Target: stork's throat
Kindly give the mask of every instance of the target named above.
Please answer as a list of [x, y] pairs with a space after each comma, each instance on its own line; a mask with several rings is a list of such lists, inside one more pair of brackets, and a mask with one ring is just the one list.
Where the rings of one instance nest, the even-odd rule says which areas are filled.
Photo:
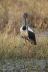
[[23, 26], [22, 29], [25, 30], [27, 29], [26, 26]]

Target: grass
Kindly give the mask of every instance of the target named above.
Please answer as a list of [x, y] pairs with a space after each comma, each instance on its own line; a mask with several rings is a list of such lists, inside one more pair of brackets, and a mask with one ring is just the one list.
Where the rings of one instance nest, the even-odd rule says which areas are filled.
[[37, 35], [36, 40], [37, 38], [37, 45], [36, 46], [32, 45], [30, 46], [31, 52], [29, 53], [26, 52], [26, 48], [24, 42], [24, 40], [20, 38], [20, 36], [19, 35], [15, 36], [12, 35], [14, 34], [12, 34], [6, 38], [7, 37], [3, 37], [5, 36], [4, 32], [3, 34], [0, 34], [0, 59], [3, 58], [30, 58], [31, 56], [31, 58], [44, 59], [48, 59], [48, 37], [44, 37]]
[[[37, 29], [42, 28], [40, 29], [44, 28], [42, 29], [48, 29], [48, 1], [46, 0], [23, 0], [25, 1], [21, 0], [6, 0], [8, 1], [4, 0], [0, 0], [0, 30], [3, 30], [8, 32], [9, 33], [13, 32], [18, 33], [19, 31], [20, 26], [23, 24], [23, 15], [26, 11], [29, 15], [29, 19], [28, 17], [29, 21], [30, 24], [28, 24], [32, 27], [35, 27]], [[45, 22], [44, 20], [45, 18]]]
[[[16, 34], [19, 34], [19, 30], [23, 23], [23, 16], [24, 12], [27, 12], [29, 14], [28, 18], [29, 24], [32, 29], [32, 26], [35, 30], [35, 31], [39, 30], [43, 31], [41, 30], [47, 30], [48, 28], [48, 1], [46, 0], [6, 0], [8, 1], [4, 0], [0, 0], [0, 30], [4, 32], [2, 33], [0, 33], [0, 58], [14, 58], [12, 57], [16, 58], [14, 57], [19, 58], [23, 58], [32, 57], [40, 59], [43, 58], [47, 58], [48, 56], [48, 48], [47, 50], [48, 46], [48, 37], [42, 37], [41, 35], [41, 37], [37, 35], [36, 39], [37, 37], [37, 45], [36, 46], [32, 45], [30, 46], [31, 50], [31, 51], [28, 55], [26, 52], [26, 48], [24, 43], [20, 37], [19, 35], [17, 35], [17, 36], [12, 34], [12, 33]], [[8, 33], [6, 35], [3, 33]], [[5, 39], [4, 37], [5, 35]]]

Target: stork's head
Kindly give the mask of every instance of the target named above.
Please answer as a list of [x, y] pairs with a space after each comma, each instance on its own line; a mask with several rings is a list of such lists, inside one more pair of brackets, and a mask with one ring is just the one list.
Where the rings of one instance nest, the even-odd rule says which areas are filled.
[[28, 25], [27, 24], [27, 21], [26, 20], [28, 16], [27, 12], [26, 14], [25, 12], [23, 16], [24, 18], [24, 26]]

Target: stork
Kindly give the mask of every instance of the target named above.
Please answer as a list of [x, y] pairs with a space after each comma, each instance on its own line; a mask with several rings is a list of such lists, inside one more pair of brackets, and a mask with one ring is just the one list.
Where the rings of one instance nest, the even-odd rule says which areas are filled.
[[[36, 40], [34, 31], [27, 25], [27, 22], [28, 14], [26, 13], [25, 12], [23, 16], [24, 20], [24, 24], [25, 25], [21, 26], [20, 31], [21, 37], [25, 39], [26, 49], [28, 53], [30, 50], [30, 42], [32, 45], [32, 42], [35, 46], [36, 44]], [[28, 41], [28, 45], [27, 42], [26, 41]]]

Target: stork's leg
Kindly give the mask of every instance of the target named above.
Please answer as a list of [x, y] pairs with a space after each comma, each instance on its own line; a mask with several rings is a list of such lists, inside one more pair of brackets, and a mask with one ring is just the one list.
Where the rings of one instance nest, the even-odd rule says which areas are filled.
[[28, 41], [27, 46], [27, 52], [28, 52], [32, 51], [30, 49], [30, 41]]
[[25, 43], [24, 41], [26, 48], [27, 53], [28, 51], [28, 45], [26, 40], [25, 38]]
[[26, 43], [27, 45], [26, 38], [24, 42], [26, 46]]
[[27, 42], [25, 38], [25, 42], [24, 42], [26, 46], [26, 51], [29, 52], [30, 52], [30, 41]]

